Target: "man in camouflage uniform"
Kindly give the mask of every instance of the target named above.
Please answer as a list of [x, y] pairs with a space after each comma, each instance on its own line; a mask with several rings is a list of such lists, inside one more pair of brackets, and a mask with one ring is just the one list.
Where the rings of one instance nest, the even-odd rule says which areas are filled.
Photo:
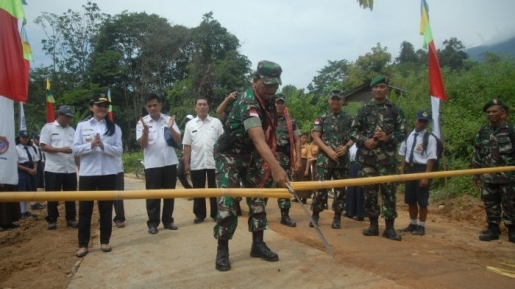
[[[490, 123], [481, 128], [476, 135], [474, 141], [472, 164], [472, 168], [481, 168], [505, 166], [515, 166], [515, 134], [513, 124], [506, 121], [509, 108], [499, 100], [495, 99], [486, 103], [483, 108]], [[515, 172], [503, 172], [499, 173], [476, 175], [473, 178], [474, 184], [477, 188], [481, 184], [481, 195], [484, 203], [488, 228], [482, 231], [479, 237], [480, 241], [489, 241], [498, 239], [501, 232], [499, 226], [502, 214], [502, 219], [509, 232], [509, 241], [515, 243]]]
[[[388, 80], [387, 76], [378, 76], [372, 80], [370, 84], [374, 97], [372, 101], [363, 105], [358, 111], [352, 125], [351, 136], [358, 146], [358, 162], [362, 165], [358, 177], [364, 177], [382, 176], [395, 174], [397, 170], [397, 145], [406, 138], [406, 119], [403, 111], [387, 98], [389, 91]], [[394, 221], [397, 216], [396, 205], [396, 183], [391, 183], [363, 186], [365, 198], [365, 208], [370, 218], [370, 227], [362, 231], [365, 236], [379, 236], [378, 218], [381, 213], [381, 209], [378, 202], [378, 193], [381, 192], [382, 202], [382, 214], [385, 219], [386, 227], [383, 237], [393, 240], [401, 241], [401, 237], [395, 232]]]
[[[350, 138], [349, 133], [352, 122], [352, 117], [342, 110], [345, 100], [340, 90], [333, 90], [328, 100], [329, 110], [321, 115], [315, 120], [312, 131], [313, 142], [320, 148], [320, 152], [317, 157], [317, 176], [318, 180], [322, 180], [341, 179], [348, 178], [348, 167], [349, 161], [346, 155], [353, 142]], [[334, 230], [341, 228], [341, 216], [344, 209], [345, 201], [345, 187], [334, 189], [334, 199], [332, 207], [334, 212], [333, 222], [331, 226]], [[313, 192], [311, 208], [313, 212], [313, 219], [318, 225], [319, 215], [325, 208], [327, 202], [328, 194], [328, 189], [320, 189]], [[308, 226], [312, 227], [314, 226], [311, 222]]]
[[[224, 128], [224, 132], [217, 141], [214, 148], [214, 156], [216, 163], [217, 184], [219, 188], [240, 188], [240, 179], [244, 188], [256, 188], [263, 187], [271, 175], [276, 183], [283, 187], [288, 180], [288, 175], [280, 166], [271, 149], [276, 146], [275, 123], [274, 119], [275, 108], [272, 100], [281, 82], [280, 78], [282, 70], [278, 64], [268, 61], [260, 61], [253, 79], [253, 87], [248, 89], [235, 101]], [[218, 206], [218, 213], [213, 235], [218, 241], [216, 261], [216, 269], [220, 271], [226, 271], [231, 269], [229, 258], [228, 242], [232, 237], [236, 229], [238, 221], [236, 214], [236, 198], [230, 197], [221, 197], [217, 198]], [[263, 232], [267, 227], [267, 221], [265, 209], [265, 200], [261, 198], [246, 198], [249, 208], [248, 227], [252, 234], [253, 241], [250, 256], [261, 258], [267, 261], [279, 261], [279, 256], [268, 248], [263, 240]]]
[[[301, 133], [295, 120], [289, 116], [288, 112], [285, 106], [285, 96], [282, 92], [276, 95], [275, 102], [277, 125], [276, 131], [277, 145], [276, 151], [280, 165], [287, 173], [292, 180], [293, 171], [297, 171], [302, 167], [300, 139]], [[285, 199], [278, 199], [278, 204], [281, 211], [281, 224], [291, 227], [295, 227], [296, 223], [289, 217], [289, 211], [291, 207], [291, 202], [289, 198]]]

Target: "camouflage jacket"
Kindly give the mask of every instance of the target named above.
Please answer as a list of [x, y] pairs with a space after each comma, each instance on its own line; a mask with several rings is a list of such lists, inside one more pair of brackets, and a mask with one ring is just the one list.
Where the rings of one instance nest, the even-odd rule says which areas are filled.
[[[278, 120], [276, 129], [277, 147], [278, 145], [277, 153], [281, 152], [286, 153], [289, 159], [290, 149], [290, 138], [286, 120], [285, 115], [281, 115]], [[296, 123], [295, 119], [290, 116], [292, 123], [293, 135], [293, 139], [301, 135], [300, 129]], [[283, 148], [287, 151], [282, 151]]]
[[259, 102], [256, 97], [252, 88], [249, 88], [236, 100], [224, 126], [224, 132], [217, 141], [214, 147], [214, 155], [221, 153], [226, 154], [251, 154], [256, 152], [254, 144], [248, 133], [249, 128], [261, 126], [264, 132], [270, 126], [267, 118], [266, 109], [274, 119], [275, 107], [273, 101], [263, 101], [265, 108], [261, 107]]
[[[472, 162], [472, 168], [483, 168], [503, 166], [515, 166], [515, 134], [513, 124], [504, 122], [498, 127], [494, 128], [489, 124], [482, 127], [477, 133], [474, 138]], [[515, 172], [505, 172], [489, 174], [485, 174], [474, 176], [475, 179], [480, 178], [482, 182], [493, 183], [507, 183], [515, 181]]]
[[[358, 148], [358, 162], [367, 165], [375, 167], [378, 165], [395, 167], [397, 164], [397, 145], [405, 139], [407, 134], [406, 123], [406, 119], [403, 111], [388, 99], [384, 104], [378, 105], [373, 100], [364, 105], [358, 110], [350, 131], [350, 137], [356, 144]], [[389, 142], [379, 142], [375, 149], [370, 150], [364, 146], [364, 142], [373, 136], [376, 131], [384, 131], [388, 136]]]
[[[351, 116], [342, 110], [336, 114], [331, 111], [327, 111], [319, 116], [315, 121], [312, 130], [321, 133], [321, 140], [328, 146], [335, 150], [339, 147], [345, 145], [350, 139], [349, 132], [353, 121]], [[348, 158], [346, 155], [340, 157], [338, 163], [329, 158], [324, 151], [321, 150], [317, 156], [317, 166], [334, 167], [343, 167], [347, 166]]]

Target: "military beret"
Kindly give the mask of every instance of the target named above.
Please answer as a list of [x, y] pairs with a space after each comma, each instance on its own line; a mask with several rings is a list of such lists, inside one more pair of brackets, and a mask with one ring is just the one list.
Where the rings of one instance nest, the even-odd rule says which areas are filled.
[[483, 112], [486, 112], [487, 109], [492, 106], [497, 105], [501, 106], [501, 107], [507, 111], [509, 111], [509, 107], [503, 103], [503, 102], [498, 99], [493, 99], [489, 101], [483, 106]]
[[376, 77], [370, 82], [370, 87], [372, 87], [380, 83], [383, 83], [388, 84], [389, 82], [389, 78], [387, 76], [383, 75], [380, 75]]
[[273, 62], [264, 60], [265, 61], [260, 61], [258, 64], [257, 70], [257, 74], [259, 74], [263, 83], [268, 84], [266, 85], [277, 84], [282, 84], [281, 79], [280, 77], [282, 72], [282, 68], [277, 64]]

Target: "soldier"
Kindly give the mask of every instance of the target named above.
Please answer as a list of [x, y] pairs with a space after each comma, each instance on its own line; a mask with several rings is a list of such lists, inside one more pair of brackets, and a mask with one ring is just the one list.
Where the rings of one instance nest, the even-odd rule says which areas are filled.
[[[345, 100], [340, 90], [333, 90], [328, 100], [329, 110], [318, 117], [315, 121], [312, 130], [313, 141], [320, 149], [317, 159], [317, 174], [318, 180], [344, 179], [348, 177], [348, 159], [346, 155], [353, 142], [350, 138], [349, 133], [352, 122], [352, 117], [342, 110]], [[344, 209], [345, 201], [345, 188], [334, 188], [335, 194], [333, 204], [334, 217], [331, 228], [336, 229], [341, 228], [341, 216]], [[321, 189], [313, 192], [311, 208], [313, 212], [313, 219], [318, 225], [319, 213], [323, 211], [327, 202], [328, 194], [328, 189]], [[312, 227], [314, 226], [311, 222], [308, 226]]]
[[[288, 174], [292, 178], [292, 174], [300, 169], [302, 165], [300, 149], [300, 139], [301, 133], [295, 120], [289, 116], [288, 112], [285, 106], [285, 96], [282, 92], [276, 95], [275, 102], [277, 125], [276, 135], [277, 139], [277, 146], [276, 150], [279, 162], [281, 166]], [[296, 227], [296, 223], [289, 217], [289, 211], [291, 207], [291, 202], [289, 198], [285, 199], [278, 199], [278, 204], [281, 211], [281, 224], [291, 227]]]
[[[388, 80], [387, 76], [378, 76], [372, 80], [370, 84], [374, 97], [372, 101], [363, 105], [358, 111], [352, 125], [351, 136], [358, 146], [358, 161], [361, 165], [359, 177], [381, 176], [395, 174], [397, 170], [397, 145], [403, 141], [406, 135], [405, 116], [402, 110], [386, 98], [389, 92]], [[378, 218], [381, 213], [381, 209], [378, 203], [378, 193], [381, 193], [383, 207], [382, 212], [386, 225], [383, 237], [393, 240], [401, 241], [401, 237], [394, 231], [394, 221], [397, 216], [396, 205], [396, 183], [388, 183], [384, 184], [362, 186], [365, 197], [365, 207], [370, 220], [370, 227], [362, 231], [365, 236], [379, 236]]]
[[[474, 141], [472, 163], [472, 168], [481, 168], [505, 166], [511, 166], [515, 165], [515, 134], [513, 124], [506, 121], [509, 109], [504, 103], [497, 99], [493, 99], [485, 104], [483, 109], [490, 123], [481, 128], [476, 135]], [[482, 231], [479, 240], [484, 241], [499, 240], [500, 230], [499, 225], [501, 221], [501, 212], [503, 221], [509, 232], [509, 241], [515, 243], [515, 172], [502, 172], [498, 173], [475, 175], [473, 178], [474, 185], [478, 188], [481, 181], [481, 194], [486, 213], [486, 220], [488, 224], [488, 228]]]
[[[216, 162], [217, 186], [223, 188], [240, 188], [240, 180], [245, 188], [257, 188], [262, 187], [270, 176], [283, 187], [288, 180], [288, 175], [281, 167], [270, 148], [276, 146], [274, 118], [275, 111], [272, 100], [281, 82], [280, 78], [282, 70], [278, 64], [268, 61], [260, 61], [253, 79], [253, 86], [244, 92], [235, 102], [232, 110], [228, 117], [224, 130], [214, 147], [214, 157]], [[214, 229], [214, 236], [218, 241], [216, 261], [216, 269], [220, 271], [230, 270], [228, 241], [232, 238], [237, 226], [236, 205], [236, 198], [230, 197], [218, 197], [218, 208], [217, 223]], [[246, 198], [249, 209], [248, 225], [253, 239], [250, 256], [260, 258], [269, 261], [279, 261], [279, 256], [267, 247], [263, 239], [263, 232], [267, 227], [267, 221], [265, 207], [265, 202], [263, 198]]]

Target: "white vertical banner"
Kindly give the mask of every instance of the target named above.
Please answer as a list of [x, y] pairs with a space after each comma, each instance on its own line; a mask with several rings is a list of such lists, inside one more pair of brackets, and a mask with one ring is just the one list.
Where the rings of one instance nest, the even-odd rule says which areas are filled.
[[432, 114], [433, 122], [432, 131], [434, 135], [441, 139], [440, 124], [439, 112], [440, 104], [440, 98], [432, 96], [431, 95]]
[[0, 184], [9, 184], [14, 185], [18, 184], [18, 174], [17, 167], [18, 157], [16, 149], [15, 138], [14, 105], [14, 101], [1, 95], [0, 98]]
[[19, 102], [19, 117], [20, 117], [19, 121], [20, 131], [23, 130], [27, 130], [26, 121], [24, 110], [23, 102]]

